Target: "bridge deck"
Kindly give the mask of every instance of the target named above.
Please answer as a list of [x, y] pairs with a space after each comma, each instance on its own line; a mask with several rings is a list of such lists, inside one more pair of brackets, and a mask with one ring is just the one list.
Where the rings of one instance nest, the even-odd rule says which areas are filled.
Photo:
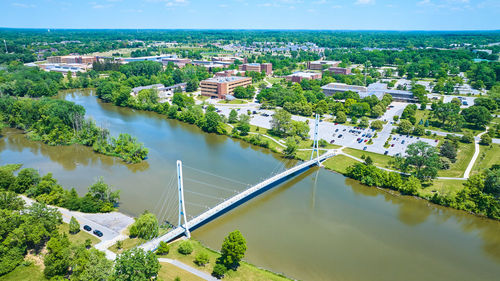
[[[214, 207], [204, 212], [187, 222], [188, 229], [194, 229], [208, 222], [214, 218], [226, 212], [236, 206], [247, 200], [256, 194], [265, 191], [266, 188], [286, 178], [291, 175], [301, 172], [316, 164], [318, 160], [315, 157], [315, 159], [307, 161], [285, 171], [261, 182], [254, 186], [220, 203]], [[156, 249], [161, 241], [165, 242], [169, 242], [182, 235], [185, 231], [183, 227], [177, 227], [164, 235], [156, 238], [145, 243], [140, 246], [139, 247], [145, 250], [152, 251]], [[335, 151], [330, 151], [319, 156], [319, 162], [323, 161], [335, 155]]]

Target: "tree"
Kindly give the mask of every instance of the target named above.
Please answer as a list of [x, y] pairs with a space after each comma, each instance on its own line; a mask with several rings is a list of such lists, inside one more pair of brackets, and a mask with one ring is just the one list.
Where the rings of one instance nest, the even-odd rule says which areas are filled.
[[76, 252], [74, 257], [71, 262], [72, 273], [71, 276], [71, 280], [86, 281], [104, 281], [109, 280], [113, 273], [113, 262], [107, 259], [104, 253], [96, 249], [87, 250], [84, 248], [79, 248]]
[[199, 81], [195, 78], [188, 80], [186, 87], [186, 92], [193, 92], [197, 91], [199, 83]]
[[286, 158], [294, 158], [296, 154], [298, 147], [295, 138], [291, 137], [288, 137], [285, 143], [286, 147], [283, 151], [284, 154]]
[[187, 240], [180, 243], [178, 248], [178, 252], [184, 255], [188, 255], [192, 253], [193, 249], [193, 247], [190, 241]]
[[490, 145], [492, 143], [492, 139], [490, 135], [486, 133], [482, 135], [480, 139], [480, 144], [485, 145]]
[[247, 135], [250, 130], [250, 116], [246, 114], [242, 114], [239, 116], [239, 120], [236, 126], [236, 128], [240, 133], [243, 136]]
[[209, 263], [209, 257], [207, 253], [205, 252], [201, 252], [197, 254], [194, 261], [197, 265], [202, 266], [207, 265], [205, 264]]
[[425, 134], [425, 129], [423, 125], [416, 125], [413, 130], [413, 135], [420, 136], [421, 136]]
[[275, 134], [279, 136], [285, 136], [289, 134], [293, 127], [291, 121], [291, 114], [288, 112], [282, 109], [277, 109], [273, 115], [272, 117], [271, 124], [271, 131]]
[[79, 232], [80, 230], [80, 225], [76, 219], [72, 216], [69, 225], [69, 233], [71, 234], [75, 234]]
[[70, 248], [70, 243], [66, 235], [61, 235], [54, 231], [51, 238], [47, 243], [47, 248], [48, 252], [44, 258], [44, 275], [48, 278], [59, 276], [64, 276], [68, 274], [70, 263], [70, 257], [71, 253]]
[[412, 174], [420, 180], [427, 180], [435, 178], [437, 176], [437, 172], [440, 167], [439, 158], [436, 148], [435, 148], [423, 141], [418, 141], [418, 142], [408, 145], [406, 152], [407, 156], [404, 160], [404, 165], [407, 167], [412, 167]]
[[32, 168], [25, 168], [27, 169], [22, 169], [18, 174], [14, 183], [13, 188], [16, 193], [23, 193], [30, 188], [36, 186], [40, 181], [40, 177], [39, 172]]
[[133, 248], [133, 249], [125, 251], [117, 256], [115, 263], [114, 277], [116, 281], [124, 281], [155, 280], [158, 274], [160, 267], [159, 261], [154, 253], [150, 251], [147, 252], [140, 248]]
[[488, 169], [485, 173], [484, 188], [484, 192], [493, 195], [498, 201], [500, 198], [500, 168], [498, 167], [493, 167], [495, 168]]
[[371, 128], [377, 130], [382, 130], [383, 128], [384, 123], [380, 120], [376, 120], [374, 121], [370, 124], [370, 126]]
[[160, 243], [158, 249], [157, 248], [156, 253], [160, 255], [164, 255], [168, 254], [170, 250], [170, 246], [166, 242], [160, 241]]
[[369, 156], [368, 155], [365, 159], [365, 164], [368, 165], [372, 165], [373, 163], [373, 161], [371, 157]]
[[402, 134], [408, 134], [412, 132], [413, 126], [410, 121], [404, 119], [400, 121], [398, 125], [397, 131]]
[[230, 112], [228, 119], [228, 122], [231, 124], [237, 123], [238, 119], [238, 114], [236, 110], [234, 109], [233, 108]]
[[247, 248], [245, 239], [239, 230], [235, 230], [228, 235], [224, 240], [221, 250], [221, 261], [226, 267], [231, 268], [237, 268], [241, 259], [244, 257]]
[[317, 103], [316, 107], [315, 112], [321, 116], [322, 115], [328, 112], [328, 105], [326, 101], [325, 100], [321, 100]]
[[417, 194], [419, 189], [421, 189], [421, 184], [418, 178], [414, 177], [415, 176], [410, 176], [404, 183], [401, 189], [405, 194], [415, 195]]
[[455, 162], [457, 154], [457, 147], [451, 142], [447, 140], [441, 145], [440, 150], [440, 155], [449, 159], [453, 162]]
[[363, 116], [360, 121], [359, 124], [359, 126], [363, 128], [367, 128], [369, 125], [369, 119], [367, 117]]
[[491, 115], [488, 109], [483, 106], [478, 106], [474, 105], [474, 106], [469, 107], [462, 110], [461, 114], [467, 122], [472, 124], [477, 128], [483, 128], [487, 125], [489, 124], [493, 117]]
[[338, 123], [345, 123], [347, 121], [347, 117], [345, 113], [342, 111], [338, 111], [336, 115], [336, 117], [335, 121]]
[[130, 229], [130, 237], [137, 237], [145, 239], [151, 239], [157, 236], [159, 232], [159, 226], [158, 221], [155, 215], [146, 211], [133, 223]]

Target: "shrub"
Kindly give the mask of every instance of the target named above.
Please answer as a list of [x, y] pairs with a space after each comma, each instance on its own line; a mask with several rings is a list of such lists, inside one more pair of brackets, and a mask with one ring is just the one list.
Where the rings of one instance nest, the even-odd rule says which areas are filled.
[[156, 253], [160, 255], [165, 255], [169, 253], [170, 247], [166, 242], [161, 241], [157, 250]]
[[207, 265], [205, 264], [209, 263], [209, 257], [207, 253], [205, 252], [201, 252], [197, 254], [194, 261], [197, 265], [202, 266]]
[[224, 277], [224, 276], [227, 271], [227, 269], [224, 265], [220, 264], [216, 264], [213, 269], [212, 276], [213, 276], [220, 279], [220, 278]]
[[178, 250], [178, 252], [184, 255], [188, 255], [192, 253], [193, 249], [193, 247], [190, 241], [184, 241], [180, 243]]
[[474, 140], [474, 138], [472, 134], [468, 132], [469, 133], [465, 133], [461, 138], [460, 141], [464, 143], [472, 143]]
[[480, 144], [485, 145], [490, 145], [492, 143], [492, 139], [490, 135], [488, 134], [483, 134], [481, 137]]

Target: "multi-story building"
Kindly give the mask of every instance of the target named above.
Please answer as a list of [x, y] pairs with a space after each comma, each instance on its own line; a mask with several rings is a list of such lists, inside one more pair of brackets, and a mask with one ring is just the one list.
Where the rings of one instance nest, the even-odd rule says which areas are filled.
[[215, 76], [218, 77], [228, 77], [240, 75], [238, 76], [244, 76], [245, 72], [246, 71], [242, 71], [231, 69], [233, 70], [226, 70], [215, 73]]
[[387, 89], [387, 84], [381, 83], [375, 83], [371, 84], [367, 87], [354, 85], [349, 85], [342, 83], [331, 83], [322, 87], [323, 91], [326, 96], [331, 96], [336, 93], [349, 91], [358, 93], [361, 98], [363, 98], [374, 95], [381, 100], [385, 94], [389, 94], [392, 96], [394, 101], [407, 102], [413, 103], [418, 101], [411, 92], [407, 91]]
[[233, 56], [220, 56], [216, 57], [212, 57], [212, 61], [217, 62], [223, 62], [232, 64], [237, 60], [243, 63], [247, 63], [247, 59], [245, 58]]
[[49, 63], [54, 63], [73, 64], [91, 64], [96, 61], [96, 57], [92, 56], [51, 56], [53, 57], [48, 57], [47, 59]]
[[351, 74], [351, 69], [349, 68], [335, 67], [331, 67], [327, 70], [334, 74], [338, 74], [347, 75]]
[[288, 81], [300, 83], [301, 81], [305, 79], [310, 80], [317, 80], [322, 78], [322, 73], [316, 72], [305, 72], [299, 71], [285, 77], [286, 80]]
[[307, 65], [308, 69], [313, 70], [322, 70], [325, 68], [333, 67], [337, 67], [341, 62], [342, 61], [329, 61], [320, 60], [316, 61], [308, 62]]
[[265, 72], [267, 76], [272, 74], [272, 64], [270, 63], [261, 63], [263, 64], [255, 63], [246, 63], [248, 64], [243, 64], [239, 66], [239, 70], [244, 71], [248, 71], [261, 72]]
[[248, 77], [230, 76], [232, 77], [219, 77], [211, 78], [201, 81], [200, 85], [201, 87], [201, 94], [209, 97], [214, 98], [225, 99], [227, 95], [232, 95], [235, 88], [240, 86], [245, 87], [252, 84], [252, 79]]

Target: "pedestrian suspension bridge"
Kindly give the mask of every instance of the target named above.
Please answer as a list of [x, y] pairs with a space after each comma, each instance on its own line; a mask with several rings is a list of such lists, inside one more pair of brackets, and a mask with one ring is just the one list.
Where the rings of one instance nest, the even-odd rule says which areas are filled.
[[[153, 251], [157, 249], [161, 241], [165, 242], [169, 242], [184, 235], [190, 238], [190, 232], [196, 229], [255, 197], [295, 176], [296, 176], [314, 166], [319, 166], [321, 162], [335, 155], [336, 151], [330, 150], [320, 156], [318, 148], [318, 130], [319, 116], [316, 116], [316, 122], [314, 134], [314, 142], [310, 160], [299, 164], [283, 171], [273, 171], [274, 175], [252, 186], [248, 186], [240, 191], [230, 190], [220, 186], [198, 181], [191, 179], [188, 180], [198, 184], [203, 184], [215, 189], [219, 189], [235, 194], [226, 199], [211, 195], [203, 194], [199, 192], [184, 189], [183, 166], [180, 160], [177, 161], [177, 173], [176, 177], [177, 183], [177, 197], [172, 191], [172, 187], [170, 194], [166, 193], [159, 199], [163, 202], [159, 211], [159, 217], [160, 221], [165, 221], [165, 216], [174, 212], [173, 205], [178, 206], [178, 219], [177, 226], [165, 234], [149, 241], [138, 247], [148, 251]], [[185, 191], [194, 195], [220, 201], [215, 206], [211, 207], [190, 202], [186, 202], [184, 195]], [[202, 212], [196, 216], [190, 216], [188, 221], [185, 204], [205, 208]], [[226, 178], [193, 168], [186, 167], [195, 171], [213, 176], [231, 182], [231, 184], [247, 184], [232, 179]], [[175, 204], [165, 204], [164, 195], [166, 199], [178, 197]], [[283, 167], [283, 163], [280, 162], [280, 166]], [[176, 180], [172, 179], [171, 184]]]

